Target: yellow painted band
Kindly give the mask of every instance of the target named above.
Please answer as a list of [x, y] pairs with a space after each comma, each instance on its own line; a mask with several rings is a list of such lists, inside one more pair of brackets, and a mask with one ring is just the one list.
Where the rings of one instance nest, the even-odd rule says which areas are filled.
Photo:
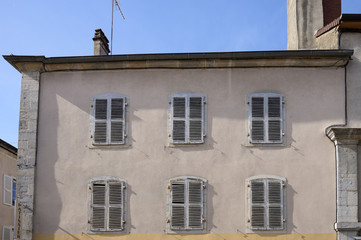
[[336, 233], [330, 233], [304, 234], [300, 233], [284, 234], [253, 234], [231, 233], [221, 233], [199, 234], [159, 234], [155, 233], [143, 234], [103, 234], [99, 235], [95, 234], [89, 234], [83, 233], [79, 234], [65, 233], [58, 233], [54, 234], [34, 234], [33, 237], [34, 240], [98, 240], [331, 240], [336, 239]]

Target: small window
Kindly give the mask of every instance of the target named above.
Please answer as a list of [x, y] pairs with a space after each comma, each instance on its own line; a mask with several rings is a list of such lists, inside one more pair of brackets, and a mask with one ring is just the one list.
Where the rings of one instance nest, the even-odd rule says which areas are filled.
[[278, 144], [283, 143], [284, 133], [284, 97], [280, 94], [267, 92], [269, 93], [252, 93], [248, 95], [247, 103], [248, 105], [249, 129], [249, 139], [250, 143], [254, 144], [261, 143], [265, 144], [272, 143]]
[[122, 95], [118, 94], [102, 94], [104, 95], [99, 95], [93, 98], [91, 107], [92, 111], [91, 118], [91, 135], [92, 141], [94, 145], [110, 145], [125, 144], [126, 132], [126, 123], [125, 119], [127, 102], [126, 103], [127, 98]]
[[90, 212], [89, 216], [90, 232], [120, 232], [124, 230], [125, 217], [124, 208], [125, 204], [126, 188], [126, 182], [120, 179], [112, 177], [105, 177], [101, 178], [90, 180], [89, 187], [91, 197], [90, 204]]
[[285, 184], [286, 180], [283, 178], [275, 176], [262, 176], [258, 177], [253, 177], [247, 180], [247, 185], [249, 190], [248, 194], [249, 212], [249, 218], [248, 222], [250, 230], [271, 230], [275, 231], [284, 230], [285, 214]]
[[169, 198], [170, 206], [170, 218], [169, 222], [171, 230], [176, 232], [179, 231], [204, 230], [206, 221], [205, 212], [206, 194], [205, 192], [207, 184], [206, 180], [194, 177], [183, 177], [179, 178], [170, 180], [170, 200]]
[[14, 239], [12, 237], [12, 227], [8, 226], [3, 226], [2, 229], [2, 240], [10, 240]]
[[15, 206], [16, 198], [16, 180], [14, 177], [6, 175], [4, 175], [3, 182], [3, 202], [5, 205], [14, 206]]
[[206, 100], [204, 95], [188, 92], [183, 92], [181, 93], [177, 93], [172, 96], [170, 101], [171, 107], [171, 131], [170, 135], [171, 139], [171, 143], [176, 144], [195, 144], [204, 142], [205, 133], [206, 129], [205, 125], [205, 104]]

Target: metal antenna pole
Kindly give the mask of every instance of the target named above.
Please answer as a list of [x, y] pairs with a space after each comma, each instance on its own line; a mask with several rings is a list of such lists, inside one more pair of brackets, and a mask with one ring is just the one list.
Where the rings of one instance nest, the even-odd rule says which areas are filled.
[[110, 52], [112, 56], [112, 50], [113, 36], [113, 22], [114, 8], [114, 0], [112, 0], [112, 10], [111, 25], [111, 48]]

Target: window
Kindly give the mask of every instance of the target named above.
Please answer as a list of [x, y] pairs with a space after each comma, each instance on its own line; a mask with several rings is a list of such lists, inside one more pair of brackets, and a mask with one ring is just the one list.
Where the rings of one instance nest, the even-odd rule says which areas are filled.
[[3, 226], [2, 229], [2, 240], [12, 240], [12, 227], [7, 226]]
[[248, 106], [249, 126], [249, 139], [250, 143], [283, 143], [284, 129], [284, 98], [281, 94], [268, 92], [269, 93], [253, 93], [249, 94], [247, 102]]
[[170, 180], [170, 201], [170, 219], [169, 221], [171, 230], [176, 231], [203, 230], [205, 229], [205, 217], [206, 189], [207, 184], [206, 180], [200, 178], [194, 177], [183, 177]]
[[92, 179], [89, 183], [89, 188], [91, 197], [90, 204], [89, 225], [91, 232], [118, 232], [123, 231], [124, 227], [125, 220], [124, 216], [125, 216], [124, 210], [126, 193], [126, 182], [118, 178], [112, 177], [102, 177], [100, 178]]
[[204, 95], [188, 92], [183, 92], [181, 93], [177, 93], [172, 96], [170, 101], [171, 107], [171, 143], [176, 144], [190, 144], [203, 143], [206, 129], [205, 124], [205, 104], [206, 100]]
[[285, 195], [284, 191], [285, 185], [286, 180], [284, 178], [275, 176], [257, 176], [251, 178], [247, 180], [247, 185], [249, 190], [248, 194], [249, 212], [249, 228], [253, 230], [284, 230], [285, 212]]
[[127, 98], [122, 95], [118, 94], [102, 94], [104, 95], [99, 95], [93, 98], [92, 109], [91, 133], [91, 137], [94, 145], [108, 145], [125, 144], [126, 132], [126, 123], [125, 119], [127, 102], [126, 103]]
[[4, 175], [3, 182], [3, 202], [5, 205], [14, 206], [15, 206], [16, 198], [16, 179], [13, 177], [6, 175]]

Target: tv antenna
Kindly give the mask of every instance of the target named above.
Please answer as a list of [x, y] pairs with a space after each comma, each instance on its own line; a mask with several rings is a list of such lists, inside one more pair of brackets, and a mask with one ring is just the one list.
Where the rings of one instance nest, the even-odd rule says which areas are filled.
[[121, 9], [117, 0], [112, 0], [112, 11], [111, 26], [111, 48], [110, 52], [112, 56], [113, 51], [112, 53], [113, 39], [113, 25], [114, 9], [114, 5], [117, 6], [118, 9], [124, 21], [125, 19], [125, 17]]

